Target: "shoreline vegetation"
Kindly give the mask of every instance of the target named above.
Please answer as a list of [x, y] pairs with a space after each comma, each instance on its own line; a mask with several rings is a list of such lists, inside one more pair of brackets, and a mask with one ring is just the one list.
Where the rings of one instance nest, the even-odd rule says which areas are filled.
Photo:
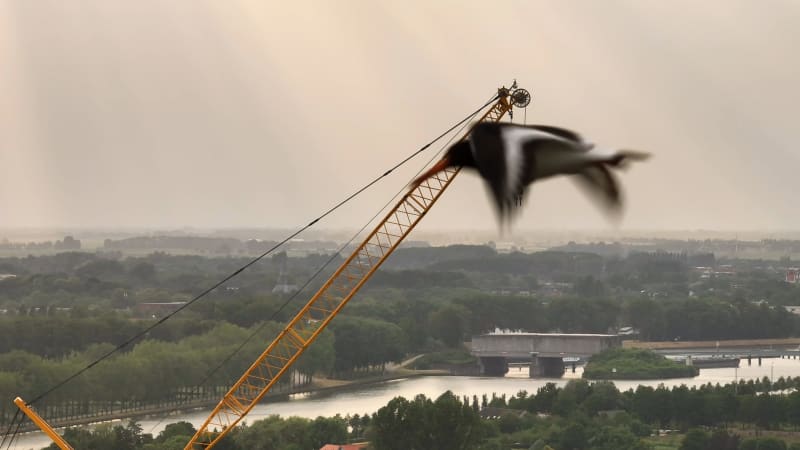
[[[419, 355], [388, 369], [383, 373], [352, 379], [340, 379], [315, 376], [310, 384], [298, 387], [291, 392], [274, 393], [266, 397], [279, 401], [297, 394], [318, 394], [345, 391], [363, 386], [395, 380], [428, 376], [461, 376], [458, 369], [474, 363], [474, 358], [465, 350], [451, 349]], [[584, 379], [593, 380], [664, 379], [696, 376], [700, 369], [673, 362], [649, 350], [616, 349], [594, 356], [584, 370]], [[174, 415], [213, 407], [218, 403], [218, 399], [209, 401], [193, 402], [161, 408], [147, 408], [140, 412], [130, 411], [102, 416], [88, 417], [67, 422], [53, 423], [59, 428], [119, 420], [136, 419]], [[614, 374], [608, 364], [615, 364], [618, 369]], [[26, 431], [37, 431], [38, 427], [24, 427]], [[599, 355], [601, 360], [594, 361]], [[669, 364], [664, 364], [660, 359], [664, 360]]]
[[[352, 379], [339, 379], [315, 375], [309, 385], [298, 386], [290, 392], [276, 392], [266, 397], [280, 401], [292, 395], [309, 393], [316, 394], [345, 391], [363, 386], [394, 380], [427, 376], [472, 376], [465, 368], [474, 364], [475, 359], [464, 349], [447, 349], [418, 355], [399, 364], [388, 366], [385, 372]], [[595, 355], [584, 370], [584, 378], [588, 380], [601, 380], [664, 379], [695, 377], [699, 372], [698, 368], [671, 361], [649, 350], [621, 348], [609, 353], [608, 357], [604, 354]], [[140, 411], [122, 411], [106, 415], [93, 416], [64, 421], [55, 420], [52, 424], [58, 428], [129, 419], [138, 419], [174, 415], [214, 407], [222, 396], [212, 400], [188, 402], [183, 405], [144, 408]], [[31, 426], [23, 427], [23, 431], [38, 431], [37, 427]], [[748, 340], [752, 344], [758, 341]], [[615, 374], [613, 368], [618, 369]]]
[[650, 350], [614, 348], [592, 356], [584, 369], [583, 378], [591, 380], [637, 380], [683, 378], [693, 377], [699, 375], [699, 368], [692, 366], [688, 366], [671, 360]]
[[477, 368], [478, 358], [470, 354], [469, 350], [463, 349], [448, 349], [426, 353], [417, 358], [410, 364], [405, 364], [405, 367], [409, 365], [416, 370], [438, 370], [448, 372], [451, 374], [459, 374], [464, 371]]
[[[588, 450], [647, 449], [680, 450], [695, 449], [742, 450], [759, 449], [800, 450], [800, 435], [797, 431], [800, 420], [800, 377], [773, 380], [761, 379], [721, 385], [639, 387], [621, 392], [613, 382], [572, 379], [562, 386], [550, 382], [529, 393], [523, 389], [514, 395], [457, 396], [448, 390], [436, 398], [419, 394], [410, 399], [398, 395], [374, 413], [314, 418], [269, 416], [234, 430], [226, 437], [223, 445], [230, 450], [258, 448], [317, 448], [325, 443], [369, 442], [372, 448], [462, 448], [472, 450], [502, 450], [510, 448], [584, 448]], [[104, 424], [92, 430], [68, 429], [64, 437], [77, 448], [113, 448], [123, 450], [174, 450], [182, 447], [197, 430], [190, 422], [171, 423], [156, 436], [144, 432], [141, 425], [132, 420], [127, 424]], [[53, 444], [45, 450], [58, 450]]]

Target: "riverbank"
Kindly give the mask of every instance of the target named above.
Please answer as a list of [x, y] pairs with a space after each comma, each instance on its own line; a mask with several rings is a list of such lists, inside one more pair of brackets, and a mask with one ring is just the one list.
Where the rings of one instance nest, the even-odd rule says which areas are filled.
[[[350, 390], [374, 384], [397, 380], [428, 376], [447, 376], [452, 374], [442, 370], [412, 370], [398, 367], [390, 372], [351, 380], [344, 380], [316, 377], [309, 385], [299, 386], [289, 391], [269, 393], [262, 399], [262, 403], [268, 400], [280, 402], [289, 399], [292, 395], [311, 394], [324, 394]], [[221, 398], [190, 402], [161, 407], [150, 407], [137, 410], [129, 410], [61, 421], [55, 420], [49, 422], [52, 427], [60, 430], [68, 427], [89, 425], [120, 420], [133, 419], [137, 420], [155, 417], [166, 417], [186, 414], [215, 407]], [[21, 428], [21, 432], [37, 431], [38, 427], [30, 423]]]
[[800, 338], [780, 338], [776, 339], [755, 339], [733, 340], [707, 341], [647, 341], [627, 340], [622, 342], [622, 348], [659, 350], [678, 349], [700, 349], [723, 348], [758, 347], [765, 348], [776, 347], [791, 348], [800, 346]]

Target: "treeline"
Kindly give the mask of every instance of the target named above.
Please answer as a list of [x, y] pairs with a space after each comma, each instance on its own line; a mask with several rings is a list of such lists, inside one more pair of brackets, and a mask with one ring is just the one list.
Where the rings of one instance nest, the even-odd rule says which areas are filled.
[[[47, 396], [42, 407], [53, 418], [71, 417], [123, 410], [166, 402], [175, 406], [210, 396], [218, 396], [248, 368], [252, 362], [277, 335], [283, 325], [276, 322], [258, 323], [246, 328], [223, 322], [204, 333], [195, 334], [173, 342], [158, 340], [152, 338], [133, 344]], [[342, 317], [321, 334], [293, 367], [308, 382], [314, 374], [350, 377], [382, 371], [386, 363], [400, 360], [408, 351], [407, 337], [399, 325], [374, 319], [358, 317]], [[0, 424], [11, 418], [13, 397], [33, 398], [114, 348], [110, 343], [90, 344], [84, 351], [74, 351], [57, 358], [50, 358], [22, 350], [16, 350], [0, 354]], [[292, 377], [287, 375], [280, 380], [287, 384]], [[91, 329], [81, 328], [83, 332], [89, 333]]]
[[[771, 263], [754, 263], [750, 261], [723, 261], [731, 265], [718, 274], [693, 270], [696, 264], [718, 264], [712, 257], [680, 253], [633, 253], [625, 257], [604, 257], [591, 253], [547, 251], [529, 254], [519, 253], [501, 254], [487, 246], [452, 246], [441, 248], [400, 248], [365, 286], [364, 293], [398, 289], [418, 295], [439, 289], [465, 289], [486, 293], [533, 295], [543, 301], [570, 296], [588, 299], [627, 299], [645, 297], [660, 300], [716, 298], [723, 302], [745, 302], [764, 301], [773, 306], [800, 304], [800, 287], [783, 282], [783, 273]], [[25, 315], [69, 314], [71, 308], [86, 307], [94, 314], [128, 310], [143, 302], [185, 301], [247, 262], [247, 258], [233, 257], [210, 258], [196, 255], [171, 255], [155, 253], [142, 257], [123, 257], [119, 254], [100, 254], [68, 252], [54, 255], [22, 258], [0, 258], [0, 273], [17, 275], [0, 281], [0, 315]], [[279, 253], [245, 271], [221, 288], [211, 293], [203, 303], [215, 302], [281, 299], [281, 295], [271, 293], [283, 269], [286, 283], [300, 286], [329, 259], [328, 255], [314, 254], [298, 258]], [[307, 298], [326, 278], [341, 260], [338, 256], [310, 286], [302, 298]], [[198, 306], [198, 313], [207, 316], [209, 311]]]
[[[85, 349], [94, 344], [120, 344], [140, 333], [153, 324], [154, 320], [133, 320], [119, 315], [109, 314], [96, 317], [76, 317], [68, 315], [38, 316], [16, 316], [0, 319], [0, 355], [13, 351], [21, 351], [48, 358], [60, 358]], [[219, 322], [208, 320], [197, 320], [182, 318], [176, 318], [160, 325], [147, 334], [147, 338], [161, 341], [174, 342], [187, 337], [208, 332]]]
[[[613, 332], [622, 326], [633, 326], [644, 340], [706, 340], [776, 338], [798, 335], [800, 319], [783, 308], [743, 301], [727, 301], [716, 298], [661, 299], [642, 296], [624, 299], [570, 296], [548, 299], [526, 296], [493, 295], [470, 289], [450, 288], [419, 290], [384, 289], [367, 291], [353, 300], [331, 326], [338, 333], [372, 333], [370, 325], [379, 324], [381, 332], [372, 337], [363, 336], [359, 339], [393, 348], [385, 362], [407, 353], [421, 353], [459, 346], [474, 335], [490, 332], [497, 328], [535, 332], [600, 333]], [[154, 319], [134, 320], [122, 313], [95, 315], [81, 307], [65, 314], [0, 317], [0, 354], [17, 348], [40, 356], [59, 357], [85, 349], [88, 345], [106, 343], [119, 344], [152, 324]], [[284, 300], [277, 297], [247, 297], [204, 300], [149, 333], [148, 338], [171, 342], [207, 331], [215, 324], [226, 322], [248, 328], [268, 318], [281, 322], [289, 320], [303, 298], [281, 310]], [[337, 364], [339, 370], [360, 365], [358, 355]], [[351, 325], [354, 320], [367, 320], [361, 327]], [[346, 352], [344, 347], [337, 355], [344, 356]], [[377, 358], [368, 358], [373, 365]]]
[[[485, 449], [505, 449], [521, 443], [521, 448], [543, 448], [548, 445], [555, 449], [645, 449], [658, 442], [649, 438], [656, 429], [677, 429], [685, 431], [694, 427], [702, 427], [708, 431], [688, 433], [681, 449], [728, 450], [763, 448], [788, 449], [788, 445], [778, 440], [778, 447], [770, 447], [776, 439], [741, 439], [735, 435], [736, 428], [746, 429], [756, 427], [769, 430], [796, 429], [800, 423], [800, 381], [800, 377], [791, 379], [780, 378], [773, 383], [768, 379], [743, 381], [723, 386], [711, 385], [690, 388], [682, 386], [672, 388], [639, 386], [636, 390], [621, 392], [610, 382], [590, 382], [575, 379], [562, 388], [550, 383], [539, 389], [534, 396], [522, 391], [512, 397], [498, 396], [462, 400], [475, 411], [490, 411], [496, 419], [493, 423], [499, 432], [474, 448]], [[521, 416], [520, 410], [530, 413]]]
[[449, 289], [417, 292], [393, 291], [377, 293], [371, 292], [347, 307], [345, 314], [379, 319], [398, 324], [405, 332], [412, 352], [430, 349], [437, 341], [453, 347], [475, 335], [492, 331], [496, 328], [534, 332], [595, 333], [615, 332], [620, 326], [633, 326], [644, 340], [712, 340], [786, 337], [796, 335], [800, 329], [800, 318], [779, 307], [742, 301], [726, 301], [715, 298], [659, 299], [642, 296], [624, 299], [569, 296], [543, 300], [534, 297], [493, 295], [467, 290]]
[[0, 250], [54, 250], [61, 251], [80, 250], [81, 246], [81, 241], [76, 239], [72, 236], [65, 236], [63, 240], [49, 241], [43, 241], [37, 242], [33, 241], [27, 242], [11, 242], [4, 238], [5, 239], [0, 240]]
[[710, 340], [772, 338], [793, 336], [798, 334], [798, 317], [790, 313], [783, 307], [740, 300], [726, 301], [715, 297], [701, 298], [666, 299], [662, 300], [641, 297], [628, 300], [624, 307], [624, 320], [640, 331], [643, 340]]
[[[655, 387], [640, 385], [636, 389], [623, 392], [618, 391], [613, 383], [608, 381], [589, 382], [585, 380], [572, 380], [562, 389], [551, 383], [539, 389], [534, 396], [523, 391], [512, 397], [496, 396], [479, 404], [476, 396], [472, 400], [473, 409], [483, 404], [490, 406], [516, 409], [539, 413], [548, 413], [564, 416], [575, 414], [595, 415], [602, 411], [625, 411], [644, 423], [661, 428], [684, 429], [699, 426], [726, 426], [737, 423], [750, 424], [769, 429], [800, 426], [800, 392], [796, 391], [800, 386], [800, 378], [780, 378], [773, 383], [766, 377], [761, 380], [744, 380], [722, 386], [709, 384], [690, 388], [684, 385], [668, 388], [662, 385]], [[790, 394], [779, 393], [790, 389]]]
[[[169, 403], [174, 406], [208, 396], [219, 397], [250, 365], [279, 330], [279, 324], [269, 323], [246, 329], [229, 324], [221, 324], [204, 334], [188, 337], [178, 342], [145, 341], [98, 364], [88, 371], [45, 397], [37, 406], [47, 419], [57, 419], [129, 410], [137, 407]], [[20, 350], [0, 354], [0, 422], [7, 423], [14, 411], [12, 400], [17, 396], [28, 399], [35, 398], [64, 379], [113, 349], [111, 344], [94, 344], [87, 349], [59, 359], [43, 358]], [[308, 349], [293, 368], [307, 377], [316, 373], [327, 373], [333, 370], [334, 358], [333, 334], [324, 331], [313, 345]], [[287, 375], [280, 382], [290, 383], [293, 376]]]
[[[564, 284], [560, 294], [578, 293], [582, 295], [615, 292], [636, 292], [647, 285], [677, 284], [685, 290], [689, 275], [687, 262], [660, 255], [622, 259], [605, 259], [597, 255], [586, 253], [552, 252], [499, 254], [487, 246], [453, 246], [442, 248], [400, 248], [369, 284], [368, 288], [428, 289], [446, 287], [535, 292], [545, 295], [552, 295], [551, 282]], [[97, 307], [122, 309], [144, 302], [179, 300], [196, 293], [245, 264], [249, 259], [238, 257], [206, 257], [194, 255], [171, 255], [155, 253], [142, 257], [125, 257], [116, 253], [100, 254], [76, 252], [67, 252], [54, 255], [19, 258], [0, 258], [0, 273], [16, 276], [0, 281], [0, 308], [15, 310], [22, 306], [45, 311], [52, 307], [65, 308], [83, 304]], [[270, 294], [282, 270], [288, 283], [301, 285], [329, 259], [328, 255], [310, 255], [299, 258], [289, 258], [282, 252], [250, 268], [210, 297], [221, 299]], [[597, 278], [602, 286], [597, 292], [577, 292], [569, 289], [587, 276]], [[342, 259], [337, 258], [311, 287], [318, 286]]]
[[[116, 240], [108, 239], [104, 240], [103, 248], [107, 250], [135, 250], [155, 251], [176, 250], [206, 254], [228, 255], [235, 254], [260, 254], [275, 246], [278, 242], [271, 240], [249, 239], [243, 240], [227, 237], [182, 236], [172, 235], [163, 235], [161, 236], [144, 236], [125, 238]], [[317, 240], [305, 241], [298, 240], [287, 243], [284, 250], [295, 251], [315, 251], [324, 250], [329, 251], [340, 246], [334, 241], [321, 241]]]
[[[209, 258], [201, 256], [154, 253], [144, 257], [123, 257], [118, 255], [70, 252], [53, 255], [21, 258], [0, 258], [0, 273], [16, 276], [0, 280], [0, 315], [35, 315], [68, 314], [71, 308], [82, 308], [96, 315], [128, 310], [143, 302], [161, 302], [186, 301], [247, 263], [250, 258], [230, 257]], [[276, 255], [252, 267], [206, 297], [210, 300], [224, 300], [274, 296], [271, 292], [278, 279], [281, 268], [285, 265], [289, 282], [300, 284], [318, 270], [330, 257], [326, 255], [311, 255], [300, 258], [286, 258], [285, 253]], [[335, 260], [311, 287], [317, 286], [335, 267]]]

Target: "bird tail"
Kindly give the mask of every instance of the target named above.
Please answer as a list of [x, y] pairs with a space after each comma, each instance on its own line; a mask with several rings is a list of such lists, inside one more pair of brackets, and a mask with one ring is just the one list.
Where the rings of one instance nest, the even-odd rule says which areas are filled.
[[651, 157], [651, 153], [642, 152], [634, 150], [619, 150], [609, 161], [609, 165], [623, 169], [627, 168], [630, 163], [636, 161], [643, 161], [648, 159]]

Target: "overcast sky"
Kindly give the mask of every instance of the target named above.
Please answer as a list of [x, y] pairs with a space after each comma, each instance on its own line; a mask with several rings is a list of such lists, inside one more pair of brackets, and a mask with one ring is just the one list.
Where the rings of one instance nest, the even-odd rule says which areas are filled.
[[[528, 207], [514, 227], [526, 229], [799, 229], [800, 211], [798, 204], [800, 154], [795, 133], [800, 103], [800, 62], [796, 47], [800, 39], [800, 2], [792, 1], [476, 1], [150, 1], [142, 2], [10, 0], [0, 5], [0, 227], [43, 226], [104, 227], [293, 227], [305, 223], [465, 116], [513, 78], [534, 94], [526, 121], [571, 127], [599, 145], [649, 150], [656, 157], [622, 174], [629, 206], [620, 224], [609, 223], [569, 180], [547, 181], [534, 187]], [[463, 173], [422, 225], [425, 229], [497, 228], [480, 179]], [[357, 228], [407, 183], [429, 156], [430, 151], [324, 222], [321, 227]]]

